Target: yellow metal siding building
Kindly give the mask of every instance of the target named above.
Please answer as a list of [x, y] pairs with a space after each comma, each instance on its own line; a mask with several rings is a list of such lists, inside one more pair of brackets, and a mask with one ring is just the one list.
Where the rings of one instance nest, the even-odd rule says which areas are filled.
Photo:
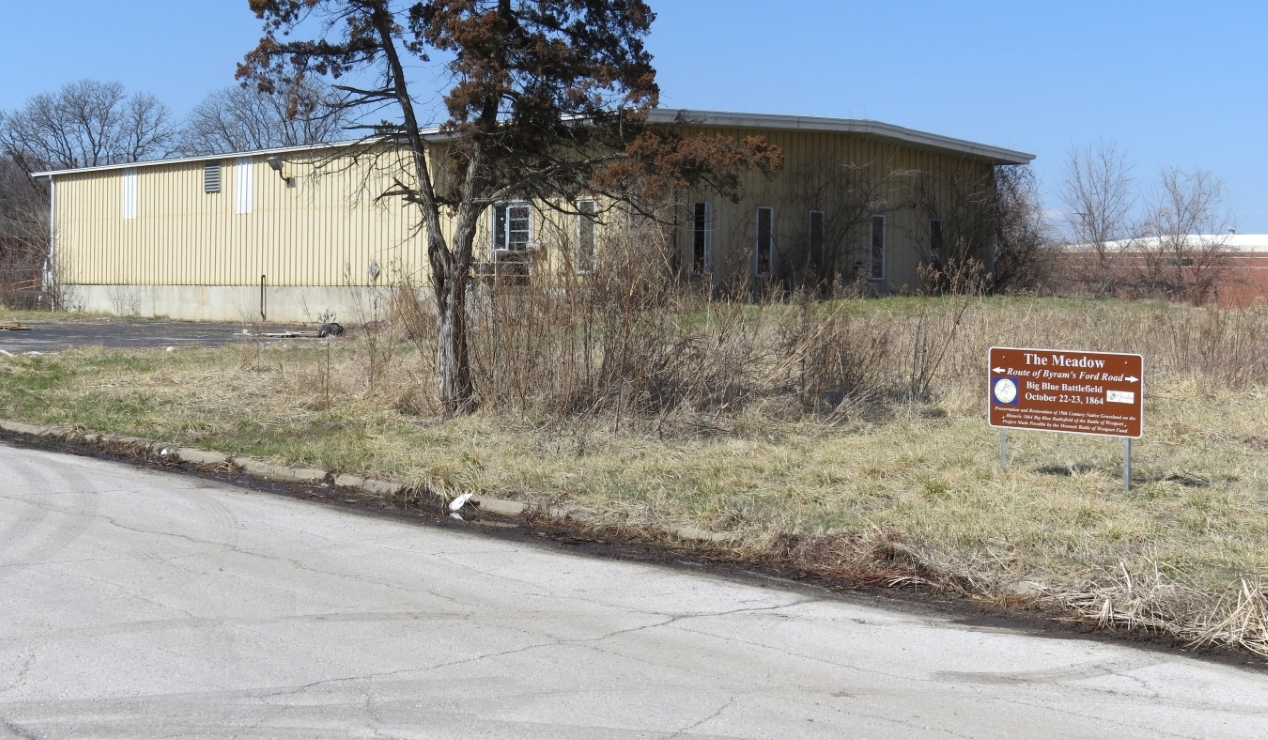
[[[380, 145], [334, 144], [43, 173], [51, 181], [53, 196], [53, 271], [71, 303], [89, 310], [190, 319], [312, 321], [331, 315], [355, 322], [358, 286], [394, 284], [404, 279], [423, 286], [427, 278], [426, 239], [417, 231], [418, 209], [394, 197], [377, 197], [389, 189], [401, 155]], [[701, 247], [708, 247], [702, 278], [720, 284], [797, 277], [814, 261], [812, 251], [834, 249], [838, 268], [854, 269], [882, 293], [918, 284], [918, 265], [930, 259], [930, 225], [966, 183], [989, 183], [996, 165], [1029, 163], [1030, 155], [865, 121], [682, 111], [654, 111], [653, 121], [704, 133], [764, 137], [784, 150], [786, 169], [770, 180], [755, 172], [745, 177], [742, 199], [734, 203], [707, 191], [678, 193], [672, 245], [683, 275], [701, 266]], [[520, 211], [489, 212], [478, 237], [477, 250], [491, 250], [495, 244], [543, 249], [552, 264], [586, 267], [573, 253], [582, 227], [546, 209], [529, 206], [529, 226], [525, 233]], [[882, 220], [879, 269], [874, 241]]]

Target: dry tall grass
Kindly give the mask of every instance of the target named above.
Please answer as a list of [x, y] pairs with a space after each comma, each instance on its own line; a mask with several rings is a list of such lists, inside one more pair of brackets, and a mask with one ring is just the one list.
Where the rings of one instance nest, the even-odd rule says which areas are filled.
[[[517, 278], [477, 284], [471, 319], [474, 373], [485, 412], [524, 419], [583, 418], [659, 422], [672, 415], [735, 414], [752, 409], [785, 420], [838, 420], [900, 402], [936, 401], [962, 411], [981, 404], [986, 352], [991, 345], [1055, 347], [1145, 354], [1151, 377], [1167, 382], [1184, 378], [1231, 389], [1254, 386], [1268, 378], [1268, 310], [1193, 309], [1169, 304], [980, 298], [981, 277], [971, 272], [949, 278], [952, 291], [939, 299], [862, 300], [857, 286], [838, 286], [833, 300], [754, 283], [717, 287], [670, 279], [672, 267], [654, 238], [641, 234], [605, 245], [611, 258], [596, 273], [535, 272], [530, 283]], [[423, 362], [410, 387], [430, 388], [435, 325], [430, 302], [411, 286], [397, 286], [388, 301], [393, 335], [386, 344], [412, 339]]]

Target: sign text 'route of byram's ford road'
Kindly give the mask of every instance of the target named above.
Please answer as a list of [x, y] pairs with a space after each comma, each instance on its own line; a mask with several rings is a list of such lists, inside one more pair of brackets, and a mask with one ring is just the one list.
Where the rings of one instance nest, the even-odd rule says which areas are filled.
[[989, 421], [995, 427], [1139, 438], [1142, 433], [1143, 386], [1143, 360], [1142, 355], [1041, 349], [997, 348], [990, 349]]

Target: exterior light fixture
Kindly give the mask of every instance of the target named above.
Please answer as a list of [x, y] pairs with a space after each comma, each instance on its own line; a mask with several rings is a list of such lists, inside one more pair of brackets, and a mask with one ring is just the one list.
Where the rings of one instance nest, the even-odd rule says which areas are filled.
[[274, 155], [265, 159], [266, 164], [273, 170], [289, 185], [293, 185], [293, 178], [285, 176], [282, 172], [283, 168], [283, 162], [280, 157]]

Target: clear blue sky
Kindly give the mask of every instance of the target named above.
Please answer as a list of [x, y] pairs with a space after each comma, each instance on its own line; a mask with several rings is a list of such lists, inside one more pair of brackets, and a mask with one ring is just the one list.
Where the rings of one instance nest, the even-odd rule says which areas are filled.
[[[1140, 180], [1152, 181], [1161, 167], [1204, 168], [1224, 179], [1241, 232], [1268, 232], [1268, 159], [1262, 139], [1268, 130], [1268, 3], [1239, 0], [1205, 2], [1168, 0], [910, 0], [886, 3], [815, 0], [648, 0], [659, 16], [650, 39], [666, 106], [875, 119], [894, 124], [1032, 152], [1051, 207], [1060, 207], [1055, 194], [1065, 153], [1071, 146], [1111, 139], [1127, 150]], [[211, 90], [231, 84], [234, 65], [259, 37], [259, 27], [243, 0], [47, 0], [21, 3], [8, 0], [0, 10], [0, 109], [16, 108], [29, 96], [87, 76], [155, 93], [181, 116]]]

